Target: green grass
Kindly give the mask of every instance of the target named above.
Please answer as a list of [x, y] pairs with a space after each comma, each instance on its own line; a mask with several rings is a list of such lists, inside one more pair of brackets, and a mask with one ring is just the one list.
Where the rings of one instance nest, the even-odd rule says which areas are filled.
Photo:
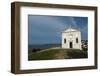
[[81, 58], [87, 58], [87, 52], [81, 50], [75, 49], [47, 49], [49, 50], [39, 52], [33, 53], [32, 52], [28, 54], [28, 60], [45, 60], [58, 59], [68, 59]]
[[70, 57], [69, 58], [67, 57], [66, 59], [70, 59], [83, 58], [88, 58], [88, 57], [87, 53], [88, 55], [87, 51], [79, 50], [67, 50], [66, 54], [68, 54], [66, 55]]
[[57, 49], [51, 49], [53, 50], [49, 50], [41, 52], [40, 52], [29, 54], [29, 60], [43, 60], [54, 59], [54, 55], [60, 51]]

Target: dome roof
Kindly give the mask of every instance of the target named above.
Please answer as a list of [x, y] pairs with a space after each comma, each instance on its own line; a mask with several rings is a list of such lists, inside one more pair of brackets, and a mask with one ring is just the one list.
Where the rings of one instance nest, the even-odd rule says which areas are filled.
[[70, 26], [70, 27], [65, 29], [63, 32], [71, 32], [76, 31], [80, 31], [80, 29], [75, 27]]

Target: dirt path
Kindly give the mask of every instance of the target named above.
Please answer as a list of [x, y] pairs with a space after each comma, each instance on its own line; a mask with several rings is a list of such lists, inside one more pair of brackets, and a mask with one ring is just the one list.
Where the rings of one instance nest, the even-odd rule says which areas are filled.
[[64, 59], [65, 57], [65, 52], [61, 50], [60, 52], [55, 55], [55, 58], [58, 59]]
[[66, 50], [60, 50], [62, 51], [58, 51], [60, 52], [56, 54], [55, 57], [57, 59], [65, 59], [70, 57], [68, 56]]

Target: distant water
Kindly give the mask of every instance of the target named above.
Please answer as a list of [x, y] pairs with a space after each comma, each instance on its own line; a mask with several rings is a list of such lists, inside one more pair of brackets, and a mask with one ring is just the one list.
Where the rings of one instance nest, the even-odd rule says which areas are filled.
[[35, 48], [41, 48], [41, 49], [54, 47], [60, 47], [62, 45], [60, 44], [43, 44], [41, 45], [28, 45], [29, 50], [30, 49]]

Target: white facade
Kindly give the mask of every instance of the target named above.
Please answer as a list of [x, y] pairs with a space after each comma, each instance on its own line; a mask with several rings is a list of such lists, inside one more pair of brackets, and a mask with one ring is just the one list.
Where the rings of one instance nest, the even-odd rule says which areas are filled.
[[81, 33], [79, 29], [71, 28], [71, 27], [67, 29], [63, 32], [62, 33], [62, 48], [71, 49], [81, 49], [79, 50], [83, 49], [81, 47]]

